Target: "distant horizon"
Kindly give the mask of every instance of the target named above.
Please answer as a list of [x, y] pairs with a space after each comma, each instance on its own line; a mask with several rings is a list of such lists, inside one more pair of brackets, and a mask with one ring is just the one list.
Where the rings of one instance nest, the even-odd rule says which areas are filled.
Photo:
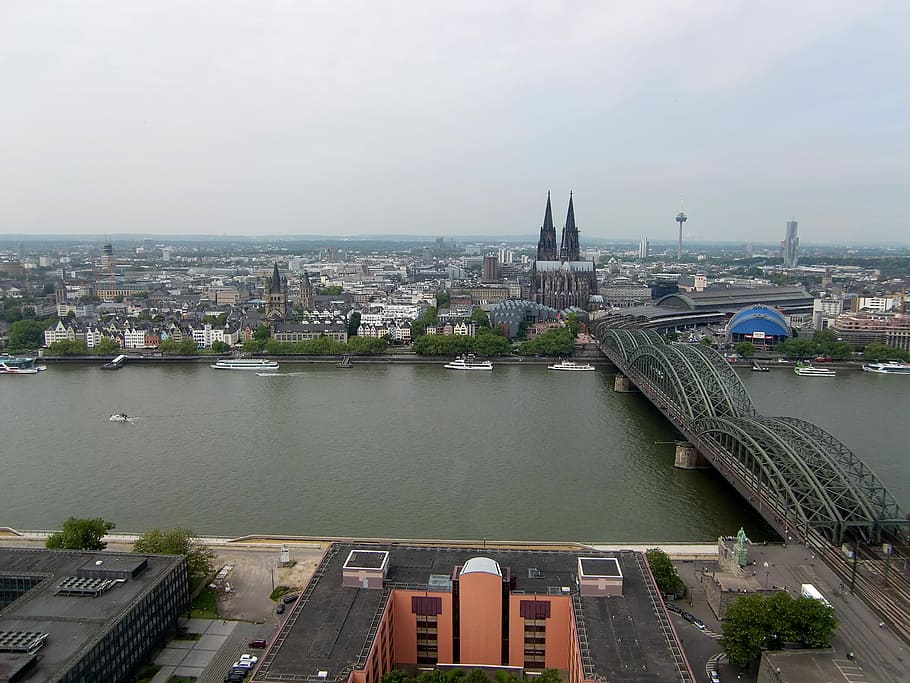
[[[441, 237], [446, 245], [456, 244], [463, 245], [480, 242], [493, 247], [497, 241], [504, 244], [535, 244], [539, 235], [475, 234], [461, 236], [435, 235], [431, 236], [389, 233], [337, 235], [311, 234], [287, 234], [231, 235], [200, 233], [94, 233], [75, 234], [55, 233], [15, 234], [0, 234], [0, 243], [36, 241], [99, 242], [140, 242], [147, 240], [182, 242], [196, 241], [205, 242], [256, 242], [273, 241], [278, 243], [296, 241], [355, 242], [409, 242], [433, 244]], [[800, 250], [818, 247], [845, 248], [910, 248], [910, 239], [904, 242], [884, 241], [862, 241], [800, 242]], [[708, 239], [684, 240], [683, 251], [693, 251], [686, 246], [744, 247], [749, 244], [755, 249], [780, 247], [780, 241], [763, 241]], [[642, 237], [594, 237], [588, 245], [582, 236], [581, 246], [583, 251], [587, 248], [619, 243], [637, 246]], [[651, 247], [660, 246], [676, 248], [676, 239], [652, 239], [646, 237]]]

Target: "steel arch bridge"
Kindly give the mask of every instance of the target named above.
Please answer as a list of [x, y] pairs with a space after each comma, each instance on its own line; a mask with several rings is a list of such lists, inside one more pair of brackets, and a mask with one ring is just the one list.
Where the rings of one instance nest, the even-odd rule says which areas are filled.
[[758, 415], [749, 393], [734, 370], [717, 351], [700, 345], [668, 344], [654, 331], [605, 328], [595, 322], [591, 330], [606, 355], [698, 448], [734, 485], [743, 483], [754, 496], [749, 499], [771, 524], [785, 533], [811, 530], [822, 533], [831, 543], [841, 543], [848, 533], [870, 541], [879, 541], [883, 531], [896, 532], [909, 522], [892, 496], [872, 471], [838, 439], [815, 425], [792, 417], [767, 417]]

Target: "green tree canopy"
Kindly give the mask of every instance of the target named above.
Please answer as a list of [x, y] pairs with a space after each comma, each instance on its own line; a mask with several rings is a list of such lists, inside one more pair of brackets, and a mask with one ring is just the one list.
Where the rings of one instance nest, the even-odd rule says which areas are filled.
[[518, 347], [518, 354], [525, 356], [532, 355], [567, 356], [574, 354], [575, 342], [575, 334], [569, 327], [552, 329], [532, 339], [520, 343]]
[[8, 336], [8, 342], [9, 350], [14, 352], [22, 350], [32, 349], [36, 349], [40, 347], [44, 340], [44, 332], [48, 325], [48, 321], [23, 319], [13, 322], [9, 325]]
[[63, 340], [51, 343], [48, 347], [48, 354], [53, 355], [65, 356], [68, 355], [87, 355], [89, 352], [85, 343], [80, 341], [70, 340]]
[[137, 553], [179, 555], [186, 555], [188, 572], [191, 578], [197, 578], [207, 576], [212, 570], [215, 553], [202, 545], [197, 537], [189, 530], [182, 528], [160, 529], [154, 528], [139, 536], [133, 546], [133, 551]]
[[169, 338], [161, 341], [158, 347], [159, 351], [166, 354], [176, 353], [178, 350], [178, 344], [173, 338]]
[[646, 557], [652, 573], [659, 589], [663, 595], [682, 595], [685, 590], [684, 584], [670, 558], [665, 551], [659, 548], [651, 548], [646, 551]]
[[741, 666], [747, 666], [759, 657], [763, 649], [779, 649], [787, 643], [799, 643], [808, 647], [827, 647], [838, 622], [833, 610], [822, 602], [803, 597], [795, 599], [785, 592], [778, 592], [768, 597], [756, 594], [743, 596], [734, 601], [726, 610], [723, 625], [723, 634], [720, 643], [730, 660]]
[[89, 519], [70, 517], [62, 524], [61, 530], [50, 535], [45, 544], [48, 549], [103, 550], [107, 545], [100, 540], [106, 533], [115, 527], [114, 523], [98, 518]]
[[211, 346], [211, 350], [216, 353], [225, 353], [230, 351], [230, 345], [225, 342], [217, 340], [212, 342]]
[[271, 328], [267, 325], [259, 325], [252, 333], [252, 338], [256, 340], [263, 341], [268, 340], [271, 336]]
[[361, 313], [358, 311], [352, 311], [348, 319], [348, 336], [352, 337], [356, 336], [359, 330], [361, 319]]
[[109, 355], [118, 354], [121, 349], [117, 341], [109, 337], [102, 337], [92, 351], [99, 355]]
[[898, 359], [901, 360], [910, 360], [910, 353], [901, 349], [879, 343], [870, 343], [864, 349], [864, 358], [869, 361]]
[[743, 357], [749, 358], [755, 355], [756, 349], [755, 345], [751, 342], [746, 341], [742, 341], [735, 346], [735, 350], [737, 354]]
[[414, 340], [425, 335], [427, 325], [434, 324], [437, 322], [437, 309], [434, 307], [429, 307], [424, 314], [416, 319], [411, 324], [411, 334], [412, 340]]
[[182, 339], [177, 346], [177, 350], [180, 355], [195, 355], [198, 351], [197, 343], [191, 337], [187, 337]]

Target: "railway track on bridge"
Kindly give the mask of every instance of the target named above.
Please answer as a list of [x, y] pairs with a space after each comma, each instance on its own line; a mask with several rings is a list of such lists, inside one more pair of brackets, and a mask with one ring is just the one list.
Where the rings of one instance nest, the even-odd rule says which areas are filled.
[[[910, 644], [910, 580], [906, 572], [910, 558], [910, 548], [905, 541], [909, 523], [888, 491], [866, 465], [833, 436], [808, 422], [786, 417], [759, 416], [739, 377], [715, 351], [685, 345], [666, 345], [654, 332], [598, 328], [593, 325], [602, 351], [725, 479], [785, 538], [809, 545], [854, 594], [862, 599], [895, 634]], [[894, 550], [888, 559], [872, 545], [888, 541]], [[839, 546], [844, 542], [858, 549], [855, 560], [847, 557]]]

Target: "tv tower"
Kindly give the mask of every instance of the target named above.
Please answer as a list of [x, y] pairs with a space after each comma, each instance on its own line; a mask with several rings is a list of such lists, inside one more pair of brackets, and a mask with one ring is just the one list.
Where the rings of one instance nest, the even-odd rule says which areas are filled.
[[683, 222], [684, 224], [687, 220], [687, 216], [682, 210], [675, 216], [675, 221], [679, 224], [678, 241], [677, 258], [680, 262], [682, 255]]

